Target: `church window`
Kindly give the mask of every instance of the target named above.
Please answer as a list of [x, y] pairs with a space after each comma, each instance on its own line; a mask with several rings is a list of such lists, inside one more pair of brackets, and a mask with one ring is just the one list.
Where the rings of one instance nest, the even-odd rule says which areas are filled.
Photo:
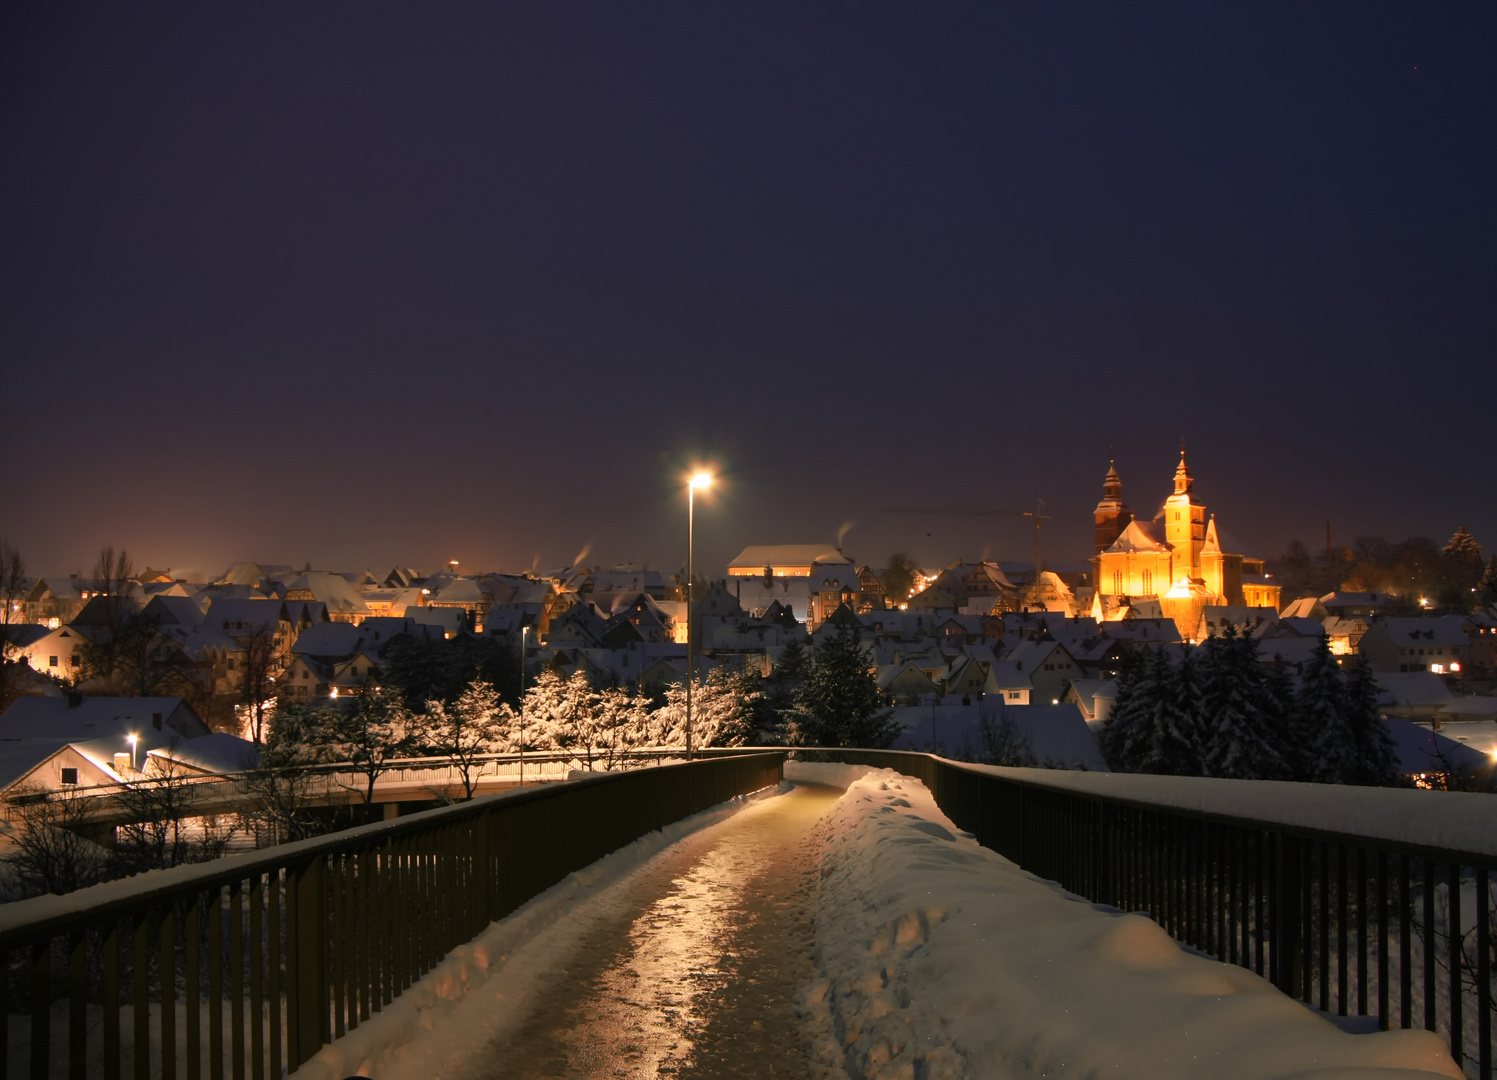
[[1142, 582], [1144, 595], [1148, 595], [1152, 593], [1152, 570], [1144, 570], [1142, 573]]
[[1123, 575], [1121, 570], [1115, 570], [1113, 573], [1113, 591], [1114, 595], [1121, 595], [1123, 592]]

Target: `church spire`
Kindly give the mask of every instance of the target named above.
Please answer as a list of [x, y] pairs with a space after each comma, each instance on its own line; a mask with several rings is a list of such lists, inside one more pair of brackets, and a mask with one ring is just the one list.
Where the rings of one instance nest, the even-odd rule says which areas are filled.
[[1188, 470], [1185, 458], [1184, 440], [1182, 439], [1180, 458], [1174, 478], [1174, 489], [1176, 494], [1186, 494], [1190, 492], [1193, 480]]
[[1104, 479], [1104, 495], [1094, 511], [1096, 551], [1100, 553], [1110, 546], [1133, 519], [1132, 510], [1122, 500], [1122, 484], [1114, 462], [1110, 458], [1109, 469]]

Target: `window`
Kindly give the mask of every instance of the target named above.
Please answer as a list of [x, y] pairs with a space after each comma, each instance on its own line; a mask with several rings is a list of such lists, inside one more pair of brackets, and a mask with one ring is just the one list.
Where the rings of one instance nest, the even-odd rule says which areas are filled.
[[1008, 700], [1018, 700], [1021, 696], [1019, 691], [1008, 691]]
[[49, 656], [48, 663], [49, 667], [59, 667], [59, 661], [58, 656], [52, 655], [54, 656]]
[[232, 671], [236, 669], [236, 661], [233, 659], [228, 659], [226, 664], [227, 670]]
[[76, 785], [78, 782], [78, 768], [61, 768], [61, 783], [64, 785]]
[[162, 730], [163, 726], [163, 714], [160, 712], [154, 712], [152, 715], [152, 725], [155, 730]]
[[1146, 596], [1152, 593], [1152, 579], [1153, 575], [1151, 570], [1144, 570], [1141, 575], [1142, 579], [1143, 592]]
[[1123, 573], [1119, 570], [1113, 570], [1113, 595], [1123, 595]]

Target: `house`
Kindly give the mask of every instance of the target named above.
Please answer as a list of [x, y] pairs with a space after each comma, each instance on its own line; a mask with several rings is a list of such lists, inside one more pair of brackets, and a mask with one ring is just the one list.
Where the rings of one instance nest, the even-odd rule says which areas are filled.
[[1017, 664], [1001, 660], [990, 665], [988, 677], [983, 689], [985, 697], [992, 697], [1006, 705], [1030, 705], [1033, 692], [1033, 684], [1030, 675], [1021, 670]]
[[[1250, 607], [1243, 605], [1206, 605], [1201, 610], [1200, 617], [1193, 633], [1193, 640], [1204, 641], [1213, 636], [1225, 635], [1229, 627], [1235, 628], [1239, 634], [1258, 636], [1280, 619], [1277, 609], [1269, 607]], [[1317, 622], [1315, 631], [1318, 637], [1320, 628]]]
[[1377, 679], [1379, 690], [1379, 713], [1386, 718], [1399, 718], [1415, 720], [1434, 721], [1456, 700], [1440, 677], [1431, 671], [1401, 673], [1379, 673]]
[[965, 656], [953, 660], [942, 680], [946, 694], [961, 695], [966, 700], [979, 698], [985, 695], [992, 663]]
[[79, 651], [89, 643], [82, 630], [65, 625], [50, 630], [17, 650], [17, 657], [38, 672], [61, 680], [72, 681], [79, 677], [83, 657]]
[[1003, 658], [1029, 677], [1032, 685], [1032, 699], [1039, 703], [1059, 703], [1069, 683], [1083, 675], [1080, 666], [1065, 647], [1057, 641], [1020, 641]]
[[876, 671], [876, 679], [880, 689], [891, 702], [914, 705], [939, 694], [937, 686], [914, 662], [906, 661], [901, 663], [879, 666]]
[[1083, 716], [1089, 723], [1099, 723], [1109, 718], [1116, 701], [1118, 683], [1112, 679], [1081, 679], [1072, 682], [1061, 699], [1061, 704], [1074, 704], [1080, 709]]
[[1360, 639], [1359, 649], [1377, 672], [1432, 672], [1436, 674], [1461, 673], [1470, 645], [1460, 615], [1436, 617], [1385, 618], [1374, 622]]

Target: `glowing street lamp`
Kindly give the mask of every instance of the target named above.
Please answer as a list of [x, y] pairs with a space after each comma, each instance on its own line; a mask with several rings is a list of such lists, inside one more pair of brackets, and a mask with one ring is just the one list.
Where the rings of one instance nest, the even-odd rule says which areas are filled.
[[522, 624], [520, 658], [520, 729], [519, 752], [519, 786], [523, 786], [524, 778], [523, 774], [524, 760], [525, 728], [525, 698], [524, 694], [525, 660], [526, 645], [529, 627]]
[[686, 693], [686, 754], [689, 760], [692, 755], [692, 711], [693, 673], [692, 606], [694, 595], [694, 497], [696, 489], [706, 489], [712, 483], [712, 477], [707, 472], [698, 472], [688, 481], [688, 556], [686, 592], [687, 648]]
[[136, 772], [136, 748], [138, 741], [138, 735], [131, 733], [126, 736], [127, 741], [130, 745], [131, 763], [131, 768], [132, 772]]

